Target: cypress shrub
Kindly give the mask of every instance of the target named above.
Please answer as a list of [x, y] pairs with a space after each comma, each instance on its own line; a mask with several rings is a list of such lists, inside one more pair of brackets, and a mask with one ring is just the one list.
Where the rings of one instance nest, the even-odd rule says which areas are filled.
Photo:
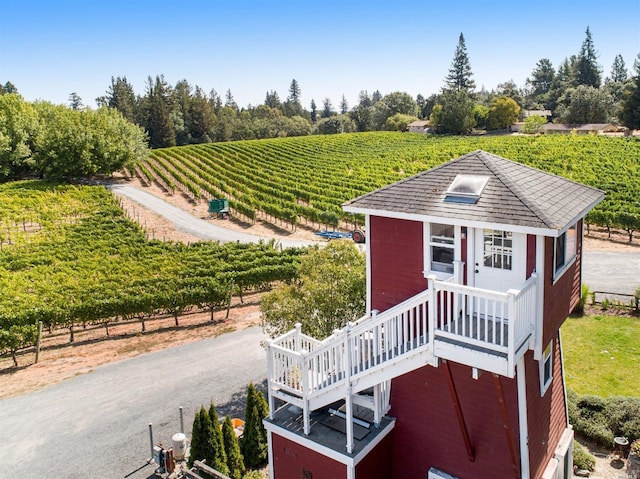
[[200, 460], [201, 461], [206, 458], [208, 438], [205, 431], [203, 430], [202, 426], [205, 421], [204, 416], [208, 414], [202, 405], [200, 410], [195, 413], [192, 429], [192, 434], [189, 457], [187, 464], [190, 469], [196, 460]]
[[252, 383], [248, 386], [245, 415], [245, 427], [243, 437], [240, 445], [246, 468], [257, 468], [267, 462], [268, 450], [267, 433], [262, 421], [268, 414], [268, 405], [262, 393], [256, 390]]
[[224, 449], [227, 459], [227, 463], [229, 471], [229, 476], [233, 479], [242, 479], [245, 472], [244, 460], [240, 451], [239, 443], [232, 424], [230, 416], [227, 415], [222, 426], [222, 433]]
[[211, 402], [208, 415], [211, 423], [211, 431], [209, 441], [209, 456], [207, 456], [207, 464], [214, 469], [223, 474], [228, 475], [229, 471], [227, 464], [227, 457], [225, 451], [222, 432], [219, 421], [216, 409], [213, 403]]

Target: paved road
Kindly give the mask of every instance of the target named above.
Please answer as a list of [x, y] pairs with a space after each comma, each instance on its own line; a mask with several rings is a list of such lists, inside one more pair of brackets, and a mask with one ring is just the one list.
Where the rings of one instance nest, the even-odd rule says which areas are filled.
[[[222, 242], [256, 243], [262, 240], [267, 242], [270, 238], [234, 231], [217, 226], [194, 216], [154, 195], [132, 186], [119, 184], [111, 184], [106, 187], [117, 194], [127, 197], [173, 222], [177, 229], [184, 231], [206, 240], [216, 240]], [[283, 239], [279, 241], [283, 247], [293, 247], [309, 245], [314, 242]]]
[[139, 479], [151, 476], [155, 468], [144, 465], [150, 454], [148, 423], [154, 423], [154, 441], [170, 445], [172, 435], [179, 431], [179, 407], [183, 406], [185, 430], [189, 437], [195, 410], [213, 401], [221, 415], [239, 413], [248, 383], [262, 384], [266, 377], [266, 352], [259, 344], [265, 337], [257, 326], [245, 330], [132, 358], [98, 368], [92, 372], [23, 396], [0, 400], [0, 429], [2, 440], [0, 456], [0, 478], [124, 478]]
[[626, 252], [591, 251], [584, 251], [583, 278], [583, 283], [589, 286], [591, 291], [599, 291], [628, 294], [633, 294], [636, 288], [640, 287], [640, 251]]

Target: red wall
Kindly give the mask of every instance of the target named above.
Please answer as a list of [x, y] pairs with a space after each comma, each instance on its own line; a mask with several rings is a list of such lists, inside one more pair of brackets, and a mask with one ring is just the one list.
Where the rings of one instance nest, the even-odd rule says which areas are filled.
[[383, 311], [422, 291], [427, 288], [427, 281], [424, 277], [423, 232], [423, 224], [420, 222], [372, 216], [370, 220], [369, 233], [369, 245], [371, 257], [372, 299], [372, 309]]
[[387, 435], [356, 467], [355, 479], [392, 479], [392, 461], [391, 457], [392, 449], [392, 435]]
[[293, 442], [274, 433], [272, 436], [274, 479], [300, 479], [303, 475], [303, 469], [311, 473], [311, 479], [346, 479], [346, 465], [335, 461], [321, 454], [303, 446]]
[[525, 357], [525, 364], [527, 384], [527, 402], [529, 433], [529, 450], [531, 477], [536, 478], [540, 477], [549, 460], [553, 457], [554, 451], [567, 424], [562, 375], [562, 370], [560, 348], [557, 334], [554, 338], [553, 365], [553, 379], [543, 398], [540, 394], [539, 363], [533, 359], [533, 354], [530, 350]]
[[561, 277], [553, 285], [554, 267], [553, 260], [554, 239], [549, 237], [545, 238], [545, 260], [544, 299], [544, 315], [543, 350], [550, 340], [556, 336], [557, 332], [564, 321], [569, 315], [580, 299], [581, 289], [582, 221], [577, 224], [578, 235], [577, 242], [577, 254], [574, 263], [568, 267]]
[[[393, 477], [405, 479], [424, 479], [429, 468], [435, 467], [456, 477], [482, 479], [515, 478], [514, 471], [493, 376], [484, 372], [477, 381], [471, 378], [471, 368], [450, 362], [452, 372], [471, 443], [475, 450], [475, 462], [469, 462], [465, 445], [448, 385], [445, 365], [435, 368], [427, 366], [394, 379], [392, 384], [391, 409], [389, 416], [396, 416], [396, 424], [393, 434], [392, 448], [393, 454]], [[518, 435], [517, 387], [515, 379], [500, 378], [504, 392], [512, 434], [518, 460], [520, 455]]]

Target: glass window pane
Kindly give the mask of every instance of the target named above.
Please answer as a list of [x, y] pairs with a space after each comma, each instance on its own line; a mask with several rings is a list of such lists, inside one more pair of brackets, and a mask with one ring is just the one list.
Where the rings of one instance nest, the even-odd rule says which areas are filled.
[[446, 225], [442, 224], [432, 223], [431, 226], [431, 242], [435, 243], [452, 244], [454, 243], [454, 225]]

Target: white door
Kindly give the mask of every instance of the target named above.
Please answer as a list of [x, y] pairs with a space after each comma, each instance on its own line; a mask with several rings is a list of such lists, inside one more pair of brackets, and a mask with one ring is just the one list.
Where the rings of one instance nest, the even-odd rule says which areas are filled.
[[509, 289], [517, 289], [525, 282], [526, 264], [526, 235], [507, 231], [484, 229], [475, 229], [475, 243], [474, 286], [479, 288], [505, 292]]

